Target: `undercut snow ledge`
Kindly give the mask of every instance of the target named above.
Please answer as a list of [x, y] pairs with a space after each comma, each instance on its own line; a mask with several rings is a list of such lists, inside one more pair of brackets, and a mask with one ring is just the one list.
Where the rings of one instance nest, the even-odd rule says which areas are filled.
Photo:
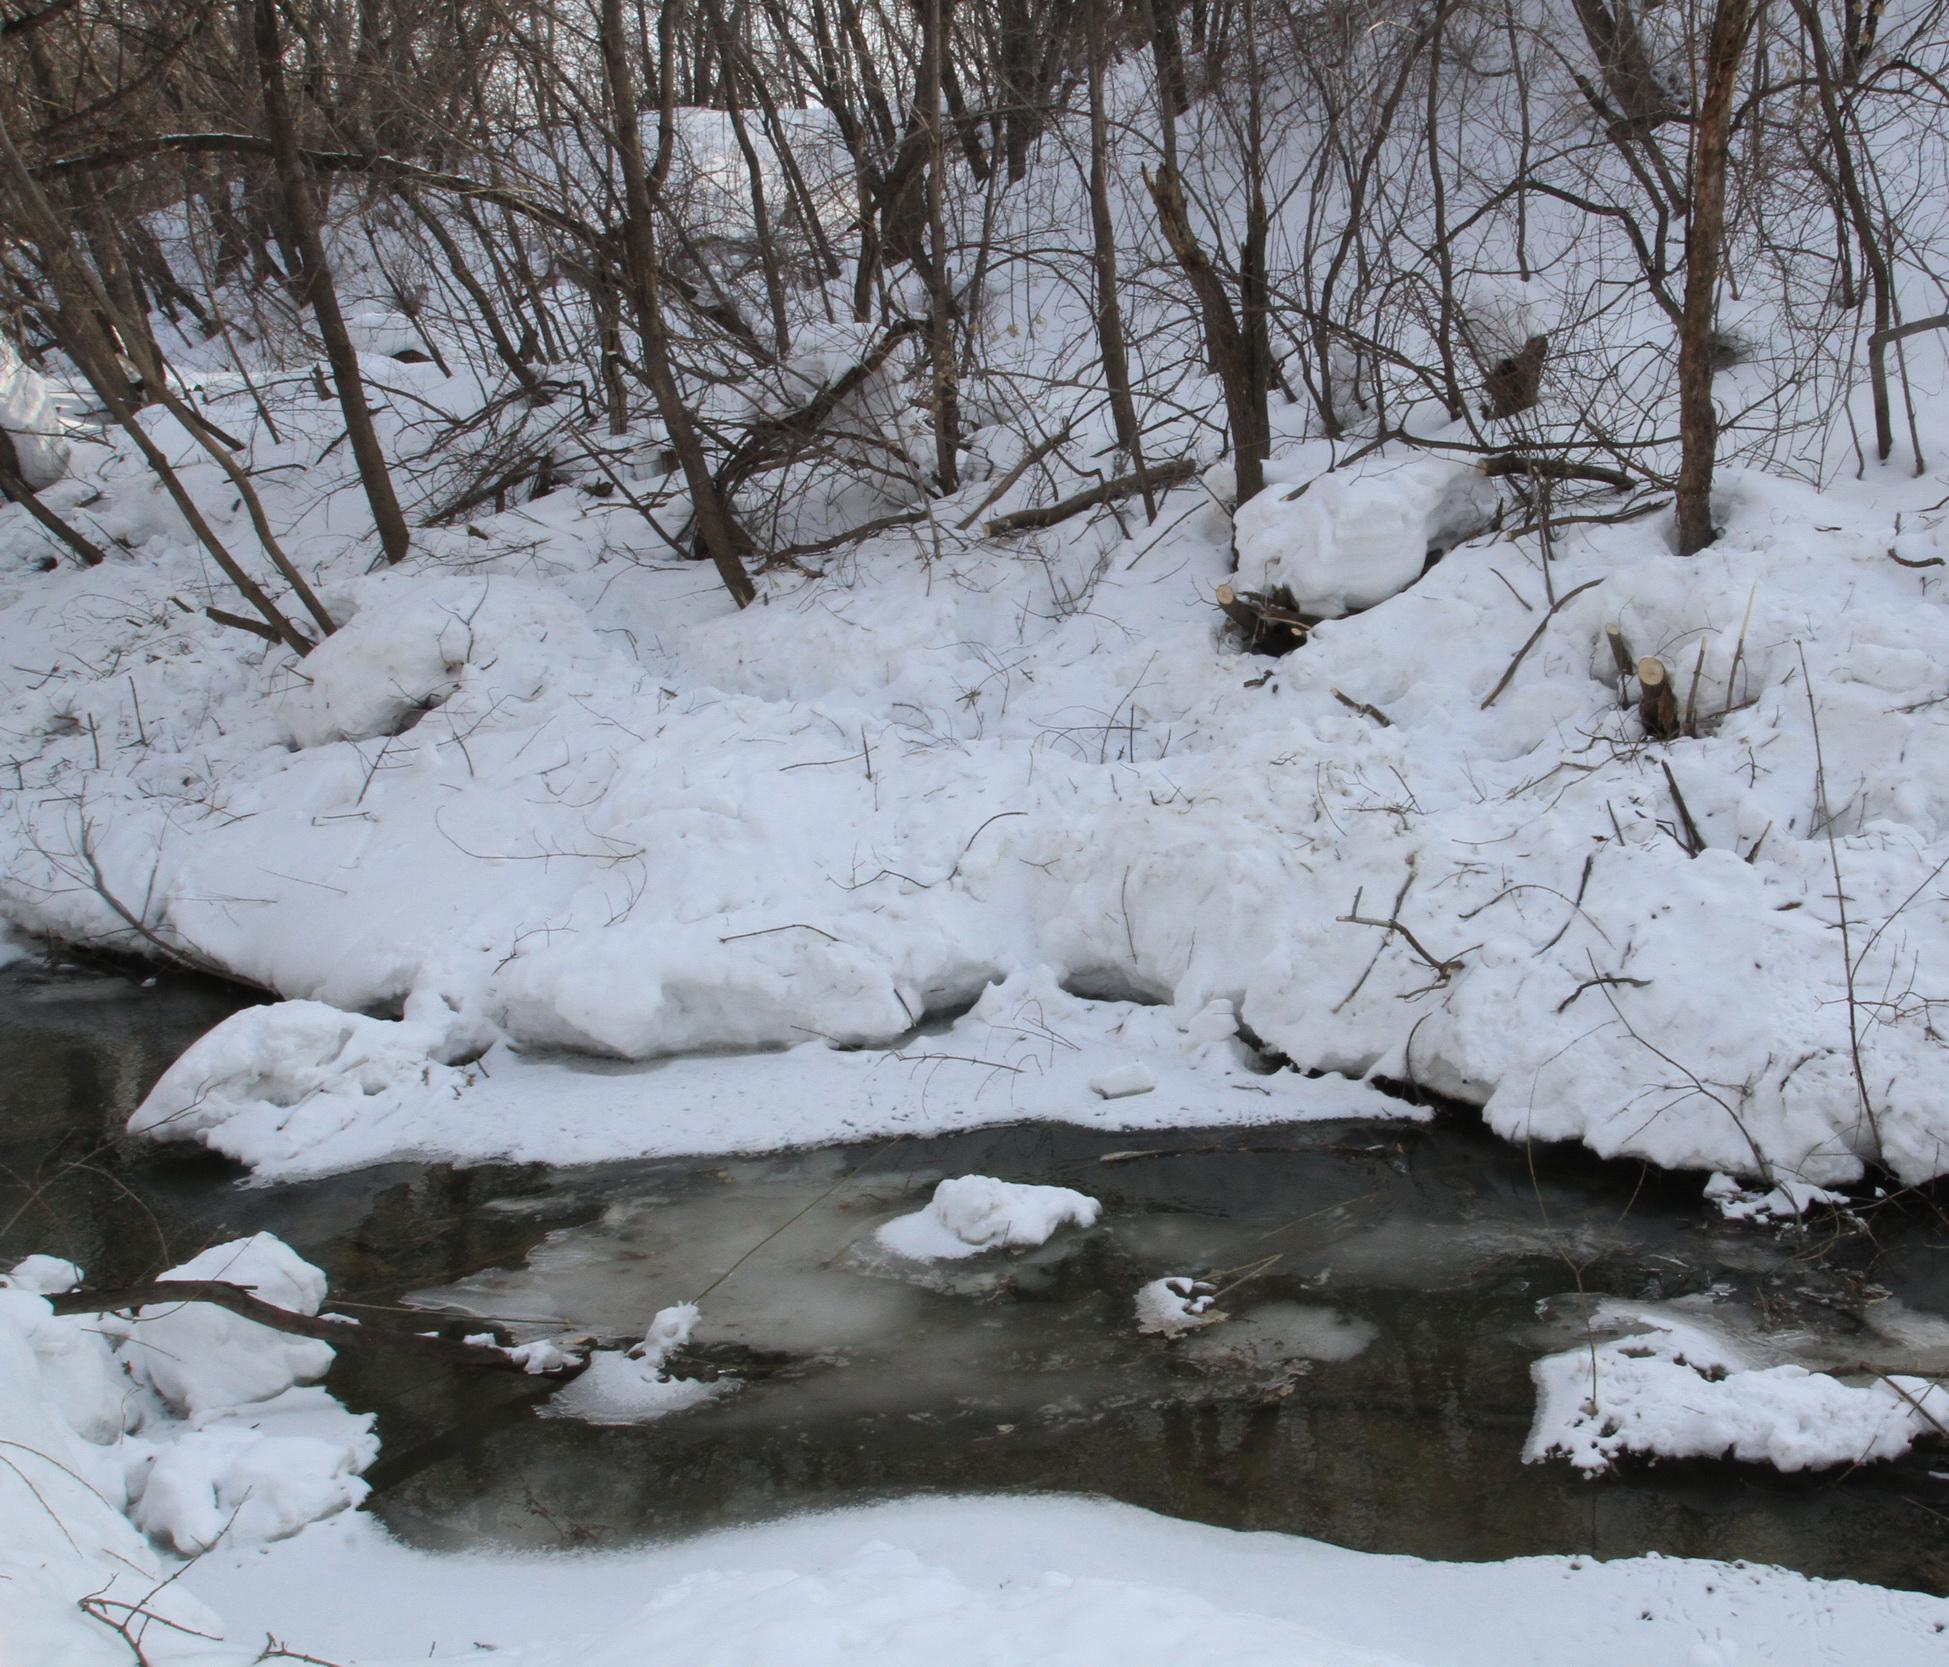
[[1592, 1319], [1596, 1327], [1632, 1326], [1631, 1334], [1549, 1355], [1532, 1366], [1539, 1401], [1524, 1460], [1532, 1463], [1558, 1456], [1594, 1476], [1627, 1454], [1669, 1458], [1732, 1458], [1789, 1472], [1894, 1459], [1949, 1424], [1949, 1387], [1919, 1377], [1890, 1375], [1856, 1386], [1794, 1364], [1760, 1367], [1718, 1331], [1667, 1315], [1606, 1303]]

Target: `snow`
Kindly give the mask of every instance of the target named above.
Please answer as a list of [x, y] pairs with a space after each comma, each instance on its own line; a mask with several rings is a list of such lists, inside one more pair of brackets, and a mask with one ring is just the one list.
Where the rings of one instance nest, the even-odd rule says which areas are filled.
[[1419, 578], [1431, 555], [1482, 531], [1494, 517], [1498, 494], [1474, 463], [1431, 456], [1379, 457], [1289, 486], [1273, 484], [1238, 509], [1238, 589], [1262, 593], [1286, 593], [1300, 612], [1319, 618], [1335, 618], [1369, 608], [1405, 590]]
[[1105, 1100], [1125, 1098], [1152, 1092], [1156, 1087], [1156, 1077], [1142, 1061], [1132, 1061], [1091, 1078], [1090, 1089]]
[[1771, 1222], [1797, 1221], [1819, 1206], [1846, 1207], [1850, 1201], [1845, 1194], [1796, 1180], [1788, 1180], [1770, 1189], [1744, 1189], [1730, 1176], [1716, 1173], [1708, 1178], [1702, 1195], [1716, 1206], [1722, 1218], [1733, 1221]]
[[284, 1537], [308, 1523], [360, 1505], [369, 1491], [357, 1475], [377, 1458], [379, 1445], [369, 1415], [352, 1415], [320, 1388], [292, 1388], [248, 1405], [200, 1415], [160, 1447], [130, 1514], [136, 1525], [184, 1555], [201, 1552], [220, 1542], [255, 1543]]
[[[1949, 1171], [1938, 993], [1949, 980], [1949, 782], [1942, 512], [1940, 343], [1912, 339], [1916, 478], [1847, 457], [1858, 410], [1823, 258], [1774, 236], [1721, 319], [1752, 350], [1727, 379], [1719, 542], [1680, 560], [1664, 509], [1605, 496], [1540, 537], [1414, 383], [1428, 325], [1390, 278], [1348, 309], [1342, 414], [1382, 433], [1311, 433], [1304, 405], [1279, 407], [1267, 489], [1235, 507], [1189, 310], [1160, 283], [1126, 284], [1147, 444], [1199, 471], [1153, 525], [1105, 513], [1009, 542], [973, 529], [1088, 480], [1112, 449], [1088, 347], [1089, 285], [1059, 170], [994, 195], [996, 267], [970, 314], [967, 485], [928, 497], [926, 424], [898, 365], [865, 382], [840, 417], [855, 434], [790, 467], [750, 521], [759, 548], [841, 532], [897, 506], [921, 519], [813, 563], [769, 565], [747, 613], [669, 548], [689, 519], [651, 420], [614, 439], [622, 494], [570, 457], [544, 499], [432, 517], [529, 420], [450, 329], [455, 375], [396, 360], [421, 334], [346, 258], [352, 326], [416, 529], [411, 559], [382, 574], [335, 416], [311, 397], [304, 341], [261, 343], [261, 384], [206, 343], [171, 343], [204, 408], [236, 432], [273, 524], [340, 627], [303, 660], [208, 617], [232, 598], [125, 440], [70, 418], [74, 389], [0, 351], [0, 424], [29, 479], [110, 554], [84, 573], [16, 506], [0, 506], [0, 910], [16, 931], [227, 974], [271, 995], [192, 1046], [134, 1116], [139, 1133], [202, 1141], [274, 1179], [417, 1155], [562, 1163], [900, 1137], [1046, 1117], [1114, 1130], [1403, 1115], [1403, 1081], [1474, 1104], [1497, 1133], [1703, 1172], [1734, 1219], [1795, 1219], [1869, 1171], [1914, 1184]], [[331, 1351], [189, 1304], [83, 1324], [45, 1302], [81, 1272], [39, 1257], [0, 1288], [0, 1647], [35, 1663], [129, 1659], [80, 1597], [147, 1593], [168, 1571], [156, 1546], [215, 1552], [164, 1592], [149, 1659], [253, 1660], [188, 1593], [346, 1659], [467, 1651], [486, 1629], [519, 1661], [915, 1659], [1726, 1663], [1739, 1655], [1908, 1662], [1940, 1656], [1941, 1601], [1709, 1564], [1561, 1559], [1461, 1570], [1194, 1528], [1070, 1500], [891, 1507], [600, 1560], [430, 1559], [352, 1519], [373, 1430], [315, 1386]], [[1942, 1390], [1913, 1377], [1859, 1382], [1751, 1353], [1697, 1313], [1611, 1303], [1591, 1323], [1627, 1329], [1539, 1361], [1532, 1449], [1597, 1472], [1627, 1453], [1713, 1455], [1801, 1468], [1892, 1456], [1935, 1429]], [[1455, 323], [1490, 358], [1547, 329], [1561, 376], [1523, 428], [1487, 431], [1552, 455], [1605, 445], [1669, 476], [1668, 335], [1608, 217], [1518, 193], [1538, 276], [1515, 283], [1490, 205], [1515, 75], [1458, 80]], [[961, 1259], [1095, 1220], [1093, 1200], [969, 1175], [879, 1235], [899, 1254]], [[1369, 1334], [1331, 1309], [1292, 1304], [1226, 1329], [1209, 1285], [1175, 1274], [1135, 1293], [1137, 1323], [1198, 1348], [1351, 1359]], [[711, 433], [785, 409], [854, 361], [874, 328], [819, 320], [846, 297], [808, 285], [780, 364], [697, 391]], [[664, 1375], [686, 1311], [666, 1308], [637, 1357], [601, 1350], [549, 1413], [624, 1422], [699, 1405], [717, 1391]], [[718, 113], [686, 111], [670, 193], [714, 237], [742, 233], [752, 169]], [[1544, 53], [1534, 167], [1551, 178], [1629, 188]], [[1305, 186], [1300, 105], [1261, 151], [1304, 284], [1338, 188]], [[178, 1268], [317, 1313], [323, 1278], [262, 1234]], [[1604, 628], [1672, 665], [1699, 732], [1653, 744], [1616, 685]], [[1281, 596], [1321, 623], [1279, 663], [1242, 652], [1211, 603], [1219, 583]], [[142, 417], [222, 536], [263, 566], [234, 492], [172, 418]], [[1146, 118], [1120, 105], [1115, 181], [1131, 272], [1164, 270], [1135, 177]], [[1218, 244], [1235, 229], [1222, 110], [1202, 99], [1184, 121]], [[826, 204], [852, 186], [825, 114], [782, 111]], [[1936, 149], [1879, 143], [1891, 202], [1932, 191]], [[595, 201], [541, 133], [513, 142], [515, 173]], [[1060, 423], [1071, 439], [990, 504], [990, 485]], [[1377, 178], [1419, 178], [1420, 156], [1381, 147]], [[783, 162], [761, 136], [754, 171], [781, 198]], [[519, 1351], [537, 1373], [567, 1357], [542, 1338]]]
[[1227, 1316], [1215, 1307], [1216, 1287], [1188, 1276], [1165, 1276], [1145, 1284], [1137, 1293], [1135, 1307], [1139, 1332], [1172, 1337], [1225, 1320]]
[[671, 1378], [650, 1361], [612, 1350], [596, 1350], [590, 1355], [588, 1367], [541, 1408], [542, 1417], [574, 1419], [596, 1425], [636, 1424], [696, 1408], [738, 1388], [736, 1379]]
[[[244, 1403], [267, 1402], [298, 1384], [322, 1378], [334, 1355], [325, 1342], [280, 1333], [207, 1303], [187, 1302], [164, 1308], [142, 1308], [131, 1321], [111, 1316], [101, 1322], [105, 1330], [123, 1339], [123, 1358], [135, 1379], [152, 1387], [174, 1412], [192, 1419]], [[318, 1312], [326, 1293], [325, 1277], [270, 1234], [262, 1233], [214, 1247], [160, 1276], [160, 1280], [220, 1281], [242, 1286], [264, 1302], [308, 1316]]]
[[443, 1555], [399, 1545], [367, 1518], [339, 1518], [261, 1555], [215, 1553], [186, 1577], [194, 1593], [222, 1609], [236, 1638], [276, 1635], [348, 1667], [463, 1658], [538, 1667], [639, 1662], [648, 1636], [660, 1654], [698, 1663], [934, 1661], [945, 1667], [1059, 1662], [1078, 1667], [1165, 1667], [1190, 1661], [1264, 1662], [1282, 1667], [1564, 1667], [1726, 1667], [1768, 1659], [1824, 1667], [1864, 1661], [1904, 1667], [1938, 1661], [1949, 1608], [1944, 1599], [1799, 1576], [1764, 1566], [1663, 1558], [1537, 1557], [1490, 1564], [1448, 1564], [1371, 1555], [1284, 1535], [1229, 1533], [1095, 1500], [1038, 1498], [924, 1500], [800, 1517], [666, 1545], [594, 1553]]
[[1793, 1471], [1897, 1459], [1919, 1439], [1941, 1436], [1949, 1422], [1949, 1386], [1911, 1375], [1882, 1375], [1854, 1384], [1797, 1364], [1759, 1365], [1738, 1340], [1694, 1315], [1607, 1301], [1593, 1315], [1591, 1342], [1539, 1360], [1532, 1369], [1538, 1406], [1524, 1456], [1531, 1463], [1558, 1456], [1590, 1475], [1605, 1471], [1627, 1454], [1669, 1458], [1731, 1458]]
[[940, 1180], [926, 1208], [883, 1224], [875, 1233], [878, 1243], [900, 1256], [920, 1261], [968, 1258], [994, 1249], [1039, 1247], [1065, 1227], [1089, 1228], [1097, 1222], [1101, 1208], [1097, 1201], [1069, 1188], [1008, 1182], [981, 1175], [967, 1175]]
[[0, 334], [0, 435], [11, 445], [14, 465], [27, 485], [39, 491], [62, 479], [70, 461], [67, 426], [57, 389], [38, 373], [21, 363], [11, 341]]
[[[998, 982], [942, 1033], [882, 1048], [835, 1048], [817, 1038], [777, 1052], [688, 1055], [637, 1064], [576, 1059], [495, 1045], [471, 1067], [442, 1066], [469, 1033], [445, 1002], [400, 1021], [372, 1019], [300, 1001], [244, 1010], [210, 1031], [167, 1072], [131, 1121], [137, 1133], [197, 1137], [270, 1179], [312, 1175], [411, 1156], [576, 1164], [631, 1157], [743, 1152], [1052, 1119], [1117, 1130], [1358, 1118], [1420, 1120], [1428, 1113], [1355, 1080], [1263, 1073], [1238, 1039], [1236, 1013], [1223, 1001], [1187, 1016], [1165, 1007], [1068, 995], [1047, 967]], [[1158, 1085], [1152, 1093], [1107, 1103], [1089, 1083], [1128, 1064], [1132, 1048], [1142, 1048]]]
[[[239, 1331], [184, 1323], [185, 1308], [149, 1310], [133, 1324], [116, 1316], [56, 1316], [35, 1285], [54, 1290], [72, 1283], [53, 1257], [35, 1256], [14, 1267], [0, 1293], [0, 1662], [83, 1666], [130, 1660], [128, 1648], [98, 1617], [136, 1622], [131, 1605], [152, 1615], [148, 1660], [179, 1660], [197, 1639], [221, 1636], [217, 1618], [173, 1581], [157, 1545], [185, 1553], [261, 1544], [360, 1503], [367, 1491], [356, 1475], [378, 1456], [372, 1416], [348, 1412], [321, 1389], [292, 1386], [291, 1376], [302, 1364], [280, 1349], [286, 1340], [251, 1324], [257, 1345]], [[172, 1272], [182, 1279], [247, 1275], [270, 1301], [311, 1302], [324, 1280], [278, 1241], [261, 1235], [210, 1250]], [[208, 1357], [175, 1356], [160, 1375], [162, 1334], [176, 1347], [210, 1350]], [[254, 1346], [270, 1365], [252, 1373], [245, 1358]], [[173, 1405], [148, 1386], [159, 1381], [177, 1390]]]

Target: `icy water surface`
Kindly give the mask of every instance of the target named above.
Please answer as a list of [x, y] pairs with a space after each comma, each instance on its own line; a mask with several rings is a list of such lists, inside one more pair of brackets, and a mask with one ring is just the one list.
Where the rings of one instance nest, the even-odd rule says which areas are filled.
[[[101, 1280], [143, 1275], [217, 1237], [268, 1227], [330, 1272], [336, 1306], [372, 1317], [401, 1302], [514, 1327], [633, 1339], [659, 1307], [701, 1298], [704, 1352], [742, 1367], [742, 1386], [706, 1406], [642, 1426], [602, 1426], [542, 1414], [547, 1392], [527, 1380], [340, 1362], [334, 1389], [382, 1418], [374, 1507], [399, 1534], [431, 1544], [620, 1544], [820, 1506], [927, 1491], [1059, 1490], [1101, 1494], [1204, 1522], [1305, 1533], [1363, 1549], [1462, 1559], [1570, 1551], [1746, 1557], [1825, 1574], [1949, 1592], [1949, 1448], [1925, 1448], [1902, 1464], [1797, 1478], [1715, 1463], [1649, 1466], [1593, 1482], [1520, 1460], [1533, 1408], [1529, 1363], [1574, 1338], [1581, 1305], [1600, 1295], [1659, 1300], [1709, 1292], [1792, 1359], [1941, 1371], [1949, 1362], [1949, 1248], [1925, 1211], [1882, 1212], [1871, 1240], [1729, 1229], [1706, 1218], [1695, 1178], [1672, 1180], [1562, 1152], [1527, 1154], [1486, 1137], [1465, 1120], [1111, 1136], [1043, 1125], [758, 1158], [668, 1161], [580, 1170], [396, 1165], [304, 1185], [251, 1187], [220, 1163], [181, 1150], [103, 1145], [152, 1077], [235, 996], [182, 983], [146, 990], [118, 979], [47, 979], [1, 972], [0, 1256], [38, 1248], [76, 1257]], [[970, 1172], [1074, 1187], [1103, 1201], [1103, 1222], [1028, 1253], [917, 1267], [876, 1250], [873, 1228], [923, 1203], [939, 1177]], [[1194, 1274], [1226, 1287], [1226, 1322], [1173, 1342], [1137, 1333], [1137, 1288], [1164, 1274]]]

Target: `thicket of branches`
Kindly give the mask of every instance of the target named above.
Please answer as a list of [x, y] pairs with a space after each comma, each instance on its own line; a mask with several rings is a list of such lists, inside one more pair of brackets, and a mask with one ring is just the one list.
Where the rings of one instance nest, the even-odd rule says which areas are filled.
[[[248, 449], [206, 410], [171, 359], [186, 343], [244, 375], [317, 363], [310, 385], [334, 404], [384, 559], [400, 560], [420, 527], [574, 477], [630, 497], [669, 543], [710, 562], [741, 604], [755, 563], [814, 559], [880, 528], [927, 519], [940, 495], [1030, 466], [1053, 496], [1111, 476], [1141, 498], [1223, 445], [1241, 501], [1259, 488], [1274, 431], [1323, 434], [1351, 453], [1389, 437], [1471, 450], [1547, 516], [1553, 494], [1591, 484], [1674, 495], [1681, 552], [1711, 543], [1713, 467], [1732, 457], [1820, 477], [1835, 468], [1833, 413], [1865, 381], [1872, 429], [1852, 439], [1857, 468], [1920, 452], [1904, 343], [1944, 324], [1945, 0], [1411, 0], [493, 0], [0, 0], [0, 292], [8, 334], [28, 363], [86, 382], [102, 420], [142, 454], [245, 602], [224, 619], [302, 652], [333, 623], [261, 505]], [[350, 312], [379, 299], [410, 326], [422, 355], [479, 392], [404, 428], [381, 420]], [[228, 548], [143, 422], [148, 405], [165, 406], [236, 488], [262, 550]], [[29, 505], [82, 561], [102, 552], [50, 507]], [[669, 486], [642, 497], [645, 452], [661, 458]], [[0, 490], [35, 496], [0, 447]]]

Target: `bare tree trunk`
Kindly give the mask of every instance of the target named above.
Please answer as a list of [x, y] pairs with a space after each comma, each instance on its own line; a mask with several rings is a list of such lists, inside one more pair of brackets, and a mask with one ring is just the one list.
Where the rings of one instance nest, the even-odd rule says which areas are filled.
[[1103, 11], [1106, 0], [1088, 0], [1088, 84], [1090, 119], [1090, 153], [1089, 180], [1099, 349], [1118, 443], [1127, 454], [1142, 487], [1147, 519], [1155, 520], [1156, 504], [1148, 482], [1133, 395], [1117, 286], [1115, 235], [1110, 206], [1107, 153], [1107, 126], [1103, 90], [1104, 64]]
[[[662, 312], [659, 263], [653, 226], [654, 198], [642, 147], [639, 110], [624, 28], [622, 0], [601, 0], [600, 41], [624, 191], [623, 233], [633, 307], [648, 380], [689, 490], [697, 536], [730, 593], [741, 609], [754, 599], [755, 588], [744, 570], [734, 525], [712, 478], [700, 436], [681, 394]], [[657, 166], [659, 187], [668, 165], [674, 130], [673, 7], [663, 6], [659, 26], [659, 61], [661, 129]]]
[[345, 325], [322, 240], [311, 182], [299, 151], [284, 79], [275, 0], [247, 0], [267, 128], [285, 209], [300, 259], [300, 292], [315, 316], [333, 374], [348, 437], [386, 559], [396, 563], [408, 553], [410, 538], [364, 394], [357, 357]]
[[[1263, 466], [1270, 447], [1263, 375], [1254, 382], [1250, 366], [1254, 357], [1219, 277], [1195, 237], [1189, 222], [1182, 186], [1174, 170], [1165, 165], [1146, 180], [1163, 232], [1199, 303], [1208, 353], [1223, 390], [1231, 429], [1238, 502], [1242, 503], [1264, 487]], [[1248, 229], [1248, 254], [1254, 238]], [[1258, 231], [1262, 250], [1263, 224]]]
[[1751, 0], [1716, 0], [1708, 41], [1703, 94], [1695, 121], [1686, 243], [1686, 280], [1681, 312], [1678, 355], [1681, 463], [1675, 492], [1679, 554], [1694, 555], [1715, 539], [1710, 500], [1716, 455], [1717, 421], [1712, 392], [1712, 338], [1716, 292], [1724, 257], [1726, 176], [1730, 119], [1739, 70], [1754, 18]]
[[941, 102], [946, 0], [926, 0], [925, 86], [927, 149], [927, 207], [930, 251], [928, 281], [930, 300], [929, 344], [936, 451], [936, 473], [940, 491], [951, 494], [958, 485], [959, 415], [957, 374], [953, 349], [952, 298], [943, 201], [944, 149], [941, 130]]

